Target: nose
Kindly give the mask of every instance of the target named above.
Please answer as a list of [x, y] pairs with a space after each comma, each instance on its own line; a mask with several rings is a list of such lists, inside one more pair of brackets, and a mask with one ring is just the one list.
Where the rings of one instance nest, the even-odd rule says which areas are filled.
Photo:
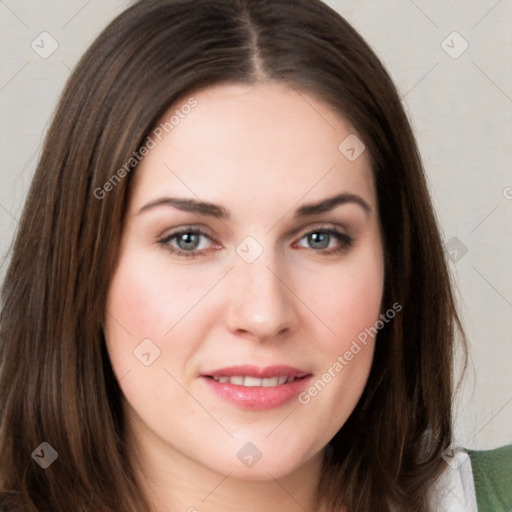
[[265, 341], [283, 337], [295, 330], [298, 322], [298, 316], [293, 294], [288, 285], [283, 265], [279, 267], [274, 257], [264, 254], [251, 264], [239, 259], [230, 273], [228, 287], [228, 304], [226, 314], [226, 324], [230, 332], [257, 341]]

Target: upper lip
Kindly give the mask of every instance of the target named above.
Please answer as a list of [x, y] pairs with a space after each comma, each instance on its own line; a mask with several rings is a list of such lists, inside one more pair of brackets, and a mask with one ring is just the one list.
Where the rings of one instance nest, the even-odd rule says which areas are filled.
[[300, 369], [285, 365], [278, 365], [263, 367], [248, 365], [238, 365], [214, 370], [202, 373], [203, 376], [218, 377], [251, 376], [249, 377], [264, 378], [269, 378], [277, 376], [282, 376], [300, 378], [311, 374]]

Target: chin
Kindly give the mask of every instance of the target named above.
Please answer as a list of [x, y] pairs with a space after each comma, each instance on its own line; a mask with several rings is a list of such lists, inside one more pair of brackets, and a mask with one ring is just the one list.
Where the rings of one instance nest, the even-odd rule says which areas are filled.
[[[208, 465], [213, 470], [224, 475], [229, 474], [231, 478], [245, 480], [270, 480], [282, 478], [300, 469], [305, 464], [311, 460], [315, 454], [311, 455], [303, 452], [304, 448], [300, 451], [295, 447], [291, 446], [286, 450], [281, 446], [279, 450], [269, 444], [260, 443], [260, 449], [256, 448], [256, 443], [247, 442], [242, 444], [241, 449], [238, 445], [234, 452], [234, 457], [226, 457], [212, 455], [212, 458], [215, 462], [213, 468], [210, 460]], [[317, 456], [322, 457], [322, 453], [316, 453]]]

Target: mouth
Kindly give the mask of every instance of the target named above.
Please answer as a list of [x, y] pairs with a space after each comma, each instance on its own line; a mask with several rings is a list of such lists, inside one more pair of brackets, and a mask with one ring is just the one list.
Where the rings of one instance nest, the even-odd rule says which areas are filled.
[[239, 386], [248, 387], [273, 387], [294, 382], [297, 377], [278, 376], [266, 378], [258, 378], [256, 377], [239, 375], [230, 377], [226, 376], [217, 377], [213, 376], [206, 376], [218, 382], [223, 383], [227, 383]]
[[201, 376], [211, 390], [226, 401], [243, 409], [260, 410], [272, 409], [283, 405], [292, 399], [305, 388], [312, 374], [289, 366], [254, 367], [246, 365], [226, 368], [204, 373]]

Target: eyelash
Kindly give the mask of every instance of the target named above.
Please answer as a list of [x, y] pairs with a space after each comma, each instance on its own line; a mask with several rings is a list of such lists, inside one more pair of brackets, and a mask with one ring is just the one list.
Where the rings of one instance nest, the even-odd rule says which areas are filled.
[[[158, 241], [158, 243], [171, 253], [181, 257], [192, 258], [205, 254], [209, 249], [189, 251], [184, 251], [170, 245], [170, 241], [177, 238], [182, 235], [186, 234], [190, 234], [208, 237], [212, 242], [216, 243], [206, 231], [198, 228], [184, 228], [173, 232]], [[314, 234], [323, 234], [337, 238], [340, 244], [338, 247], [320, 250], [311, 249], [316, 253], [328, 256], [343, 253], [352, 246], [354, 239], [348, 235], [330, 227], [328, 228], [318, 228], [302, 233], [299, 239], [299, 241], [308, 236]]]

